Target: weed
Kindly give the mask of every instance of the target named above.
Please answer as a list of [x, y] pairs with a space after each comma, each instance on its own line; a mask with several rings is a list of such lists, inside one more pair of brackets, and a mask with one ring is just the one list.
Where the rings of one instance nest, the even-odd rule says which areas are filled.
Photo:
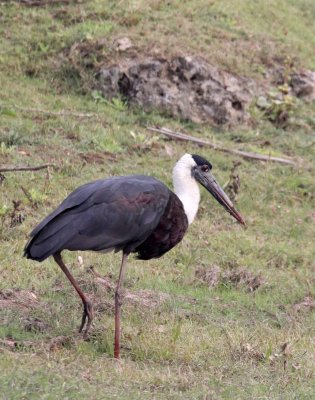
[[10, 145], [8, 145], [4, 142], [0, 142], [0, 154], [4, 155], [8, 155], [14, 151], [14, 146]]
[[117, 110], [118, 111], [126, 111], [127, 107], [126, 108], [126, 104], [122, 99], [118, 98], [112, 98], [111, 101], [107, 100], [100, 91], [94, 90], [91, 92], [92, 97], [96, 103], [105, 104]]

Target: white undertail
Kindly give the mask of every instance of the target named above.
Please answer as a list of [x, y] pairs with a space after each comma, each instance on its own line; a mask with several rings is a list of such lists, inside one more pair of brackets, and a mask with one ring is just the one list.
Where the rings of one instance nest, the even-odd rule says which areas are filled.
[[192, 175], [192, 169], [196, 164], [193, 158], [190, 154], [186, 154], [182, 156], [176, 164], [173, 170], [173, 181], [174, 191], [181, 201], [182, 201], [187, 218], [190, 225], [195, 217], [198, 210], [200, 198], [200, 193], [198, 183]]

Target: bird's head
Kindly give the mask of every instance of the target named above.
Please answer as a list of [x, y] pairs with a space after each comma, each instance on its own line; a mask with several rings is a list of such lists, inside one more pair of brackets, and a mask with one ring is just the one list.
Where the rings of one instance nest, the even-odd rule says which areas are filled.
[[211, 172], [212, 167], [211, 163], [204, 158], [198, 155], [192, 154], [185, 154], [178, 162], [173, 170], [176, 171], [181, 175], [184, 176], [185, 173], [188, 179], [188, 174], [194, 180], [195, 180], [205, 187], [210, 194], [241, 224], [245, 225], [245, 221], [235, 208], [232, 202], [218, 183], [214, 177]]

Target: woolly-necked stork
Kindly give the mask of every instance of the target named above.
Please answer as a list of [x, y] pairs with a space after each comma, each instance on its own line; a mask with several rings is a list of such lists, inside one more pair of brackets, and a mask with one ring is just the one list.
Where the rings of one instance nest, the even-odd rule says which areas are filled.
[[152, 177], [141, 175], [120, 176], [91, 182], [77, 188], [49, 215], [31, 232], [29, 241], [24, 250], [25, 257], [41, 262], [51, 255], [70, 281], [83, 302], [83, 312], [80, 333], [85, 326], [84, 334], [87, 334], [93, 318], [92, 304], [80, 288], [62, 260], [61, 254], [63, 250], [88, 250], [100, 252], [122, 251], [122, 260], [115, 295], [115, 345], [114, 352], [115, 358], [119, 358], [120, 348], [120, 324], [121, 288], [126, 268], [127, 257], [131, 253], [137, 253], [138, 259], [147, 260], [160, 257], [181, 241], [189, 225], [194, 219], [197, 212], [200, 199], [198, 182], [208, 190], [214, 197], [239, 223], [244, 224], [244, 221], [211, 173], [212, 165], [205, 159], [199, 155], [184, 154], [176, 164], [173, 170], [174, 193], [162, 182]]

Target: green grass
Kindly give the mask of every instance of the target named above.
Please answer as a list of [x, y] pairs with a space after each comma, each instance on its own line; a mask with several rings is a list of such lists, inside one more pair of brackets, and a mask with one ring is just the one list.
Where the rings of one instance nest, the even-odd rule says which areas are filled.
[[[277, 58], [293, 59], [296, 65], [314, 69], [314, 4], [312, 0], [255, 2], [249, 1], [221, 1], [167, 2], [93, 1], [41, 7], [26, 7], [16, 2], [5, 2], [0, 5], [0, 30], [3, 40], [0, 51], [0, 165], [38, 165], [51, 162], [56, 167], [35, 172], [6, 172], [0, 184], [0, 289], [22, 289], [34, 292], [38, 301], [35, 307], [19, 306], [0, 308], [0, 375], [1, 399], [112, 398], [145, 399], [183, 398], [195, 399], [312, 399], [314, 391], [314, 313], [305, 307], [298, 313], [293, 307], [307, 296], [314, 298], [314, 155], [314, 131], [315, 112], [313, 104], [298, 103], [293, 122], [285, 129], [276, 128], [254, 111], [255, 126], [223, 130], [170, 119], [157, 114], [128, 109], [121, 101], [105, 102], [89, 89], [89, 71], [66, 58], [67, 51], [76, 42], [92, 44], [101, 39], [106, 40], [101, 55], [106, 60], [116, 61], [120, 55], [112, 49], [113, 39], [127, 35], [136, 45], [139, 52], [152, 54], [156, 48], [161, 55], [197, 54], [228, 70], [262, 79], [267, 68], [278, 63]], [[198, 216], [182, 243], [161, 259], [144, 262], [130, 258], [125, 287], [132, 291], [149, 290], [170, 295], [160, 306], [150, 308], [125, 302], [123, 309], [122, 354], [121, 365], [113, 360], [113, 296], [96, 284], [86, 270], [92, 264], [99, 273], [116, 279], [120, 261], [119, 254], [80, 253], [84, 260], [84, 268], [80, 267], [75, 253], [65, 253], [65, 261], [96, 303], [104, 302], [103, 310], [97, 312], [91, 340], [85, 343], [77, 332], [81, 313], [80, 301], [52, 259], [39, 264], [22, 258], [23, 247], [32, 228], [72, 190], [82, 183], [116, 174], [143, 173], [153, 175], [171, 186], [171, 170], [176, 159], [186, 152], [200, 153], [213, 163], [215, 176], [222, 185], [228, 181], [234, 157], [187, 143], [165, 142], [163, 138], [148, 132], [144, 127], [155, 124], [170, 127], [218, 142], [228, 147], [296, 157], [299, 167], [243, 161], [238, 168], [241, 184], [237, 207], [248, 222], [245, 229], [234, 223], [228, 214], [203, 191]], [[194, 276], [199, 265], [209, 268], [215, 265], [226, 271], [233, 267], [241, 267], [264, 278], [264, 284], [254, 292], [248, 292], [244, 286], [221, 284], [211, 289]], [[39, 109], [55, 112], [94, 113], [93, 117], [51, 115], [30, 110]], [[51, 348], [49, 343], [60, 335], [72, 338], [63, 346]], [[44, 322], [43, 330], [27, 330], [27, 320]], [[22, 223], [14, 223], [14, 201], [20, 201], [15, 217], [20, 214]], [[13, 349], [3, 343], [15, 340], [19, 345]], [[102, 61], [98, 52], [91, 56], [96, 64]], [[283, 353], [280, 347], [289, 342], [287, 353]], [[173, 156], [168, 155], [165, 145], [172, 150]]]

